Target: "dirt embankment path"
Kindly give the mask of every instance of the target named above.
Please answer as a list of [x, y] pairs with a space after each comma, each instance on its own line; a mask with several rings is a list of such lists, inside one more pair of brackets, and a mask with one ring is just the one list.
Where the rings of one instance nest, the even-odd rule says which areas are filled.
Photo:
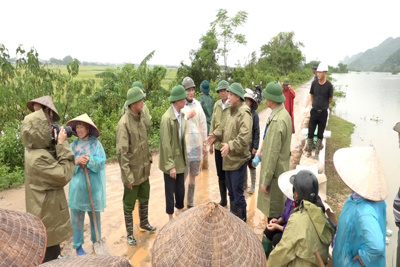
[[[122, 204], [123, 188], [121, 180], [119, 165], [116, 163], [107, 164], [106, 168], [107, 184], [107, 206], [104, 213], [101, 214], [101, 224], [102, 236], [106, 238], [108, 246], [112, 255], [122, 256], [130, 260], [134, 266], [151, 266], [151, 260], [150, 250], [157, 234], [162, 227], [168, 222], [168, 217], [165, 211], [165, 200], [163, 174], [158, 168], [158, 155], [153, 157], [153, 162], [150, 178], [151, 190], [150, 195], [149, 218], [150, 223], [159, 229], [153, 234], [139, 232], [139, 226], [138, 207], [136, 206], [134, 213], [134, 233], [138, 245], [134, 247], [127, 246]], [[195, 195], [195, 206], [209, 201], [220, 202], [219, 193], [218, 182], [213, 155], [209, 155], [209, 170], [202, 170], [197, 180]], [[296, 133], [292, 138], [292, 150], [296, 150], [300, 148], [302, 139], [301, 132], [302, 124], [305, 117], [309, 111], [308, 102], [311, 81], [302, 85], [296, 89], [295, 108], [295, 126]], [[262, 233], [266, 224], [265, 216], [256, 208], [257, 195], [257, 191], [252, 195], [245, 193], [245, 197], [247, 202], [247, 223], [261, 239]], [[17, 188], [0, 192], [0, 207], [3, 208], [25, 212], [25, 202], [24, 185]], [[86, 215], [85, 222], [85, 244], [82, 246], [87, 253], [92, 253], [92, 244], [90, 240], [90, 230], [88, 217]], [[261, 139], [264, 130], [266, 121], [270, 113], [269, 109], [259, 112], [260, 121]], [[62, 254], [67, 255], [75, 255], [75, 251], [72, 248], [72, 238], [62, 244], [63, 249]], [[259, 171], [260, 167], [258, 167], [257, 179], [256, 184], [258, 189]], [[68, 185], [65, 190], [68, 197]]]

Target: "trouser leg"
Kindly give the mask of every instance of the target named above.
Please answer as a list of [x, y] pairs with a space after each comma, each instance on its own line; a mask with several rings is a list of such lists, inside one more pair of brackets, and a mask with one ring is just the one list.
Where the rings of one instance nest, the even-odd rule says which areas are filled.
[[175, 193], [175, 207], [178, 209], [183, 209], [184, 205], [185, 188], [184, 181], [184, 174], [182, 173], [178, 174], [176, 174]]
[[84, 222], [85, 212], [80, 210], [75, 209], [71, 209], [71, 222], [73, 230], [73, 248], [75, 249], [82, 245], [84, 242]]
[[225, 171], [223, 171], [222, 166], [222, 158], [220, 150], [215, 149], [214, 151], [215, 157], [215, 162], [217, 171], [219, 187], [220, 194], [221, 200], [219, 203], [221, 206], [226, 206], [227, 204], [227, 191], [226, 178]]
[[57, 259], [60, 254], [61, 249], [59, 244], [57, 245], [51, 246], [46, 248], [45, 256], [43, 262], [44, 263], [52, 260]]
[[95, 223], [93, 218], [93, 214], [92, 212], [88, 212], [88, 214], [90, 221], [91, 237], [91, 241], [94, 243], [100, 240], [101, 238], [101, 217], [100, 212], [95, 212], [97, 222], [97, 226], [99, 238], [99, 240], [96, 239], [96, 234], [94, 224]]

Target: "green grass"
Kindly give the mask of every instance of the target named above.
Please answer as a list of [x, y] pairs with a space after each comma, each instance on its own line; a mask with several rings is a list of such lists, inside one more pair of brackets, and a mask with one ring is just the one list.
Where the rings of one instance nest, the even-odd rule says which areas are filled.
[[167, 68], [167, 73], [165, 77], [161, 82], [161, 86], [168, 90], [170, 89], [169, 86], [170, 82], [176, 78], [178, 68]]
[[342, 119], [339, 117], [331, 114], [329, 119], [329, 123], [327, 129], [332, 132], [331, 138], [327, 139], [325, 165], [325, 173], [327, 177], [327, 201], [335, 212], [338, 219], [342, 208], [347, 197], [351, 194], [351, 190], [344, 184], [337, 173], [333, 163], [333, 156], [336, 151], [341, 148], [348, 147], [351, 145], [351, 135], [354, 130], [354, 124]]

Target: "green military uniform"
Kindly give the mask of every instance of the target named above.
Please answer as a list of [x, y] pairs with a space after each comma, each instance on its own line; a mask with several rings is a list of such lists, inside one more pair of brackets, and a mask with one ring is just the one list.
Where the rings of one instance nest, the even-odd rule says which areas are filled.
[[55, 146], [56, 152], [55, 158], [48, 150], [51, 145], [51, 130], [43, 110], [39, 110], [31, 114], [27, 115], [22, 123], [21, 130], [22, 138], [25, 149], [25, 194], [26, 208], [27, 212], [32, 214], [41, 219], [46, 228], [47, 236], [47, 247], [51, 247], [57, 245], [70, 238], [73, 234], [71, 224], [67, 201], [64, 191], [64, 186], [68, 184], [72, 177], [75, 169], [75, 162], [74, 155], [67, 141]]
[[[210, 132], [215, 134], [215, 136], [222, 136], [222, 133], [225, 127], [225, 124], [227, 120], [230, 115], [230, 110], [227, 102], [226, 105], [225, 109], [223, 109], [222, 104], [222, 100], [220, 99], [214, 104], [212, 120], [211, 119]], [[222, 146], [221, 145], [221, 141], [216, 140], [214, 144], [214, 148], [218, 150], [220, 150]]]
[[317, 206], [306, 200], [303, 200], [304, 206], [302, 209], [296, 208], [290, 217], [283, 233], [283, 235], [279, 243], [271, 253], [268, 259], [268, 265], [276, 267], [284, 266], [307, 267], [312, 266], [319, 267], [318, 263], [314, 255], [314, 251], [317, 250], [326, 265], [329, 251], [329, 244], [331, 243], [334, 231], [327, 220], [320, 207]]
[[209, 134], [211, 121], [212, 118], [214, 101], [212, 97], [209, 95], [210, 89], [209, 82], [205, 79], [200, 85], [200, 89], [203, 93], [199, 98], [199, 102], [200, 102], [205, 114], [207, 123], [207, 134]]
[[[121, 118], [117, 125], [116, 142], [117, 157], [121, 170], [121, 178], [124, 185], [123, 207], [128, 240], [129, 245], [137, 245], [133, 235], [133, 220], [132, 211], [134, 210], [136, 199], [139, 199], [140, 230], [153, 232], [157, 229], [151, 226], [148, 221], [148, 205], [150, 189], [149, 177], [150, 173], [150, 165], [152, 161], [152, 157], [150, 153], [147, 136], [147, 128], [145, 116], [143, 112], [135, 114], [128, 106], [143, 99], [144, 95], [143, 91], [138, 87], [132, 87], [127, 94], [127, 102], [128, 110]], [[132, 189], [127, 187], [133, 185]]]

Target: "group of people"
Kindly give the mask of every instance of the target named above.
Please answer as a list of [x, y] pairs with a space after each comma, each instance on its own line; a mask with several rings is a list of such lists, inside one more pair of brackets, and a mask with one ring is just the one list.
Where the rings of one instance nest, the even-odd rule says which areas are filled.
[[[257, 207], [269, 218], [263, 243], [270, 266], [310, 266], [318, 264], [317, 253], [325, 264], [328, 258], [328, 247], [332, 241], [336, 226], [326, 218], [324, 206], [318, 191], [318, 180], [315, 174], [306, 170], [294, 173], [289, 172], [291, 136], [295, 131], [293, 113], [295, 93], [286, 78], [283, 83], [269, 82], [261, 94], [272, 112], [267, 120], [263, 137], [260, 143], [259, 119], [256, 111], [258, 104], [251, 90], [243, 88], [241, 84], [221, 80], [216, 90], [221, 98], [215, 103], [209, 94], [211, 86], [207, 80], [200, 83], [201, 97], [195, 100], [195, 82], [189, 77], [185, 77], [181, 85], [173, 86], [169, 99], [171, 105], [161, 118], [159, 166], [164, 175], [166, 212], [170, 220], [183, 211], [186, 191], [188, 209], [194, 206], [196, 180], [201, 168], [208, 168], [208, 153], [214, 154], [220, 194], [220, 206], [229, 206], [231, 212], [246, 223], [247, 217], [244, 189], [247, 185], [247, 168], [249, 167], [251, 181], [248, 192], [254, 194], [256, 177], [255, 167], [261, 162]], [[57, 127], [54, 123], [60, 119], [57, 111], [50, 97], [45, 96], [28, 102], [27, 107], [33, 112], [25, 117], [21, 129], [25, 152], [26, 198], [27, 211], [39, 217], [47, 228], [48, 239], [45, 262], [56, 258], [60, 255], [60, 243], [73, 235], [73, 246], [78, 255], [84, 255], [83, 245], [83, 228], [85, 213], [89, 214], [92, 243], [98, 242], [96, 235], [101, 238], [100, 214], [106, 206], [105, 191], [105, 152], [98, 138], [101, 133], [88, 115], [84, 114], [67, 122], [76, 138], [69, 146], [65, 127]], [[335, 154], [335, 165], [341, 178], [354, 192], [346, 202], [337, 228], [336, 241], [333, 256], [335, 266], [349, 266], [358, 261], [362, 266], [377, 266], [384, 261], [385, 205], [385, 188], [377, 185], [379, 164], [365, 164], [365, 176], [357, 180], [346, 166], [354, 159], [365, 159], [354, 164], [377, 162], [375, 151], [350, 149]], [[123, 113], [116, 129], [116, 150], [124, 189], [123, 208], [128, 244], [132, 246], [137, 245], [133, 232], [133, 213], [137, 199], [139, 204], [139, 230], [153, 233], [157, 230], [148, 221], [150, 190], [149, 178], [152, 162], [148, 141], [148, 134], [151, 123], [150, 113], [144, 101], [146, 94], [142, 82], [136, 81], [128, 91]], [[327, 110], [332, 99], [333, 91], [331, 83], [326, 80], [327, 66], [321, 62], [316, 71], [317, 79], [313, 81], [310, 91], [312, 105], [307, 142], [307, 156], [311, 156], [314, 133], [318, 126], [315, 156], [317, 160], [327, 119]], [[69, 182], [69, 197], [67, 202], [63, 188]], [[377, 189], [373, 190], [369, 182], [376, 184]], [[184, 183], [189, 176], [187, 191]], [[360, 220], [357, 224], [352, 223], [353, 219]], [[67, 208], [71, 209], [71, 219]], [[88, 193], [91, 187], [93, 194]]]

